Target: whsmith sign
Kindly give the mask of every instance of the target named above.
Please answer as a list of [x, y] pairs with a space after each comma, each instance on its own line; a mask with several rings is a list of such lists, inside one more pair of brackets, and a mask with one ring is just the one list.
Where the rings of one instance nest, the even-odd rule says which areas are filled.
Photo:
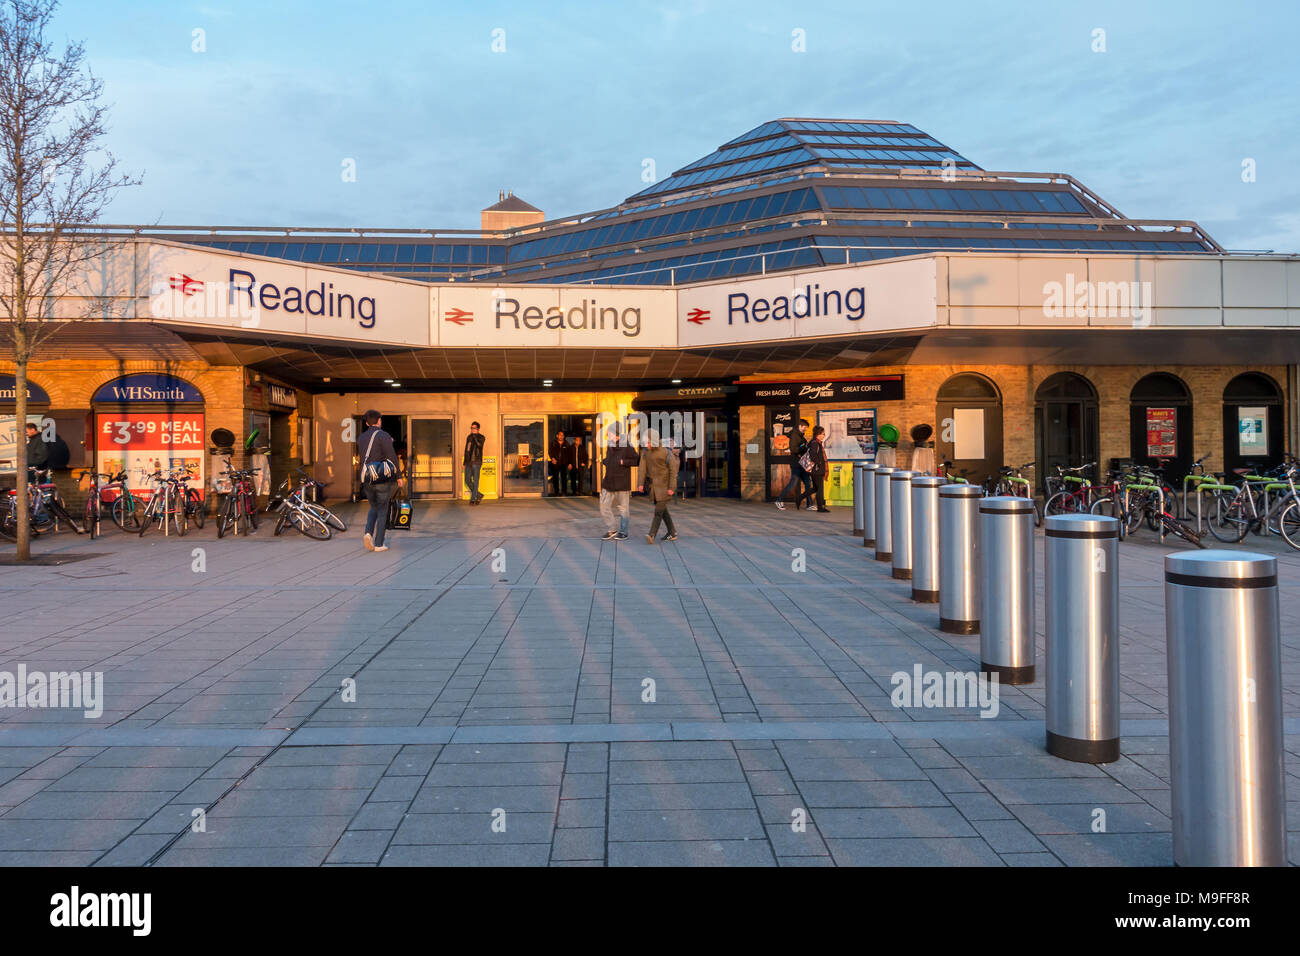
[[795, 382], [775, 382], [741, 383], [737, 385], [737, 398], [740, 405], [793, 405], [817, 403], [877, 401], [896, 401], [905, 399], [903, 375], [888, 375], [842, 380], [815, 380]]

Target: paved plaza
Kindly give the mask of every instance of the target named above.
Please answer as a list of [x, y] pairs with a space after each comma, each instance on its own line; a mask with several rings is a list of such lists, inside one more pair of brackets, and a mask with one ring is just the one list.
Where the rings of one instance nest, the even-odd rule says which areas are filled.
[[[674, 505], [680, 541], [647, 546], [650, 505], [635, 500], [629, 541], [604, 541], [594, 499], [417, 504], [414, 530], [389, 533], [389, 553], [364, 553], [358, 527], [321, 544], [291, 533], [217, 540], [212, 526], [183, 538], [109, 533], [94, 542], [64, 534], [36, 541], [38, 556], [95, 554], [72, 563], [0, 568], [2, 670], [103, 672], [103, 715], [90, 720], [77, 709], [0, 708], [0, 865], [797, 865], [1171, 866], [1172, 860], [1162, 567], [1163, 548], [1147, 530], [1122, 544], [1122, 759], [1100, 767], [1063, 761], [1045, 754], [1041, 574], [1038, 581], [1039, 681], [1001, 689], [998, 713], [891, 705], [894, 672], [977, 670], [979, 637], [940, 633], [937, 606], [912, 604], [909, 589], [852, 536], [847, 508], [826, 516], [737, 501], [691, 500]], [[1300, 855], [1300, 554], [1266, 543], [1280, 564], [1291, 861]], [[1093, 832], [1097, 808], [1105, 811], [1105, 832]]]

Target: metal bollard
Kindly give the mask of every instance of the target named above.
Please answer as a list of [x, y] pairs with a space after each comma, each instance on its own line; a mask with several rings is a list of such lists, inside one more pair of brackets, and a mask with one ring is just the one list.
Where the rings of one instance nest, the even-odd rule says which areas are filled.
[[867, 463], [864, 461], [855, 461], [852, 465], [853, 521], [853, 535], [858, 536], [864, 535], [864, 521], [863, 517], [865, 474], [862, 467]]
[[946, 479], [937, 476], [925, 475], [915, 475], [911, 481], [911, 546], [912, 568], [912, 600], [921, 603], [937, 603], [940, 596], [939, 573], [939, 489]]
[[1170, 554], [1164, 558], [1174, 864], [1182, 866], [1286, 866], [1285, 795], [1277, 560], [1273, 557], [1240, 551], [1211, 550]]
[[875, 492], [874, 508], [875, 526], [875, 560], [880, 561], [891, 561], [892, 556], [891, 551], [892, 538], [891, 533], [891, 503], [890, 486], [893, 467], [881, 466], [876, 469], [874, 486]]
[[863, 486], [864, 490], [863, 503], [863, 547], [875, 547], [875, 473], [878, 466], [873, 462], [863, 464]]
[[911, 526], [911, 480], [914, 473], [904, 470], [896, 470], [891, 474], [890, 489], [890, 508], [892, 577], [901, 580], [910, 580], [912, 575]]
[[998, 676], [1002, 684], [1027, 684], [1035, 680], [1034, 603], [1033, 502], [1025, 497], [1000, 496], [983, 499], [980, 503], [980, 543], [981, 671]]
[[1106, 763], [1120, 759], [1118, 519], [1098, 515], [1066, 514], [1047, 517], [1045, 523], [1046, 749], [1052, 755], [1077, 762]]
[[980, 486], [962, 483], [942, 485], [939, 491], [939, 575], [940, 630], [948, 633], [971, 634], [980, 631], [979, 594], [979, 564], [978, 505], [984, 499]]

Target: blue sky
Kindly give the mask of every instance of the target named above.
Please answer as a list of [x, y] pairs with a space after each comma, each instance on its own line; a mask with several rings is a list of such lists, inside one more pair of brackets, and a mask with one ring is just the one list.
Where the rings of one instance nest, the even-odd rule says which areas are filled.
[[[902, 120], [914, 124], [988, 169], [1069, 172], [1131, 218], [1195, 219], [1228, 248], [1300, 252], [1300, 134], [1298, 122], [1300, 4], [1183, 2], [1001, 3], [751, 2], [374, 2], [213, 0], [202, 4], [66, 0], [53, 26], [55, 39], [82, 39], [112, 109], [108, 147], [145, 181], [116, 199], [105, 219], [129, 223], [477, 228], [479, 211], [507, 187], [554, 217], [606, 208], [642, 188], [643, 159], [653, 159], [659, 179], [763, 121], [783, 116]], [[206, 53], [192, 52], [194, 29], [205, 30]], [[356, 182], [340, 177], [344, 159], [356, 160]], [[1242, 182], [1242, 163], [1254, 159], [1256, 181]], [[505, 52], [492, 52], [493, 30], [504, 30]], [[794, 30], [803, 30], [806, 53], [791, 49]], [[1095, 29], [1105, 30], [1105, 52], [1093, 52]]]

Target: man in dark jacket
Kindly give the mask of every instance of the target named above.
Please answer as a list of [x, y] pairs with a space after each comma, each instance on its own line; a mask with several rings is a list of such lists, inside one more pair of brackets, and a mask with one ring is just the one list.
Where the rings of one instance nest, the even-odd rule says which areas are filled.
[[[631, 476], [632, 468], [638, 465], [640, 454], [621, 436], [619, 427], [617, 423], [610, 425], [606, 438], [607, 444], [602, 462], [603, 468], [600, 496], [600, 511], [608, 530], [603, 537], [604, 540], [626, 540], [630, 510]], [[615, 523], [614, 514], [617, 507], [620, 519]]]
[[589, 470], [590, 462], [587, 446], [583, 442], [582, 435], [574, 435], [572, 450], [573, 460], [573, 465], [570, 475], [570, 482], [571, 494], [580, 495], [584, 493], [584, 479]]
[[41, 435], [39, 426], [29, 421], [26, 425], [27, 449], [27, 460], [29, 471], [29, 481], [35, 481], [34, 470], [48, 468], [48, 449]]
[[797, 490], [795, 503], [797, 511], [804, 498], [811, 498], [813, 491], [813, 478], [798, 462], [807, 448], [808, 442], [804, 434], [809, 424], [807, 420], [800, 419], [799, 427], [790, 437], [790, 453], [792, 457], [790, 480], [778, 496], [776, 506], [780, 511], [785, 509], [784, 499], [793, 490]]
[[367, 551], [383, 552], [389, 549], [383, 543], [387, 522], [390, 501], [396, 488], [402, 485], [402, 479], [398, 477], [379, 482], [366, 481], [366, 466], [371, 463], [385, 461], [397, 464], [398, 458], [391, 436], [380, 427], [381, 414], [376, 410], [370, 409], [363, 416], [368, 427], [357, 440], [362, 456], [363, 489], [369, 503], [363, 545]]
[[483, 454], [485, 439], [481, 432], [479, 422], [475, 421], [471, 423], [471, 429], [466, 441], [463, 458], [464, 482], [470, 494], [469, 500], [471, 505], [477, 505], [482, 500], [483, 496], [479, 491], [480, 474], [483, 461]]
[[824, 442], [825, 428], [819, 425], [814, 428], [812, 440], [808, 443], [807, 452], [813, 466], [809, 473], [812, 489], [804, 494], [807, 506], [811, 508], [815, 491], [816, 510], [821, 513], [829, 513], [829, 509], [825, 507], [824, 492], [824, 482], [828, 472], [828, 462]]
[[573, 448], [566, 443], [564, 431], [559, 430], [550, 445], [548, 451], [548, 460], [550, 467], [550, 478], [553, 489], [553, 494], [557, 496], [564, 496], [569, 480], [569, 474], [573, 466]]

